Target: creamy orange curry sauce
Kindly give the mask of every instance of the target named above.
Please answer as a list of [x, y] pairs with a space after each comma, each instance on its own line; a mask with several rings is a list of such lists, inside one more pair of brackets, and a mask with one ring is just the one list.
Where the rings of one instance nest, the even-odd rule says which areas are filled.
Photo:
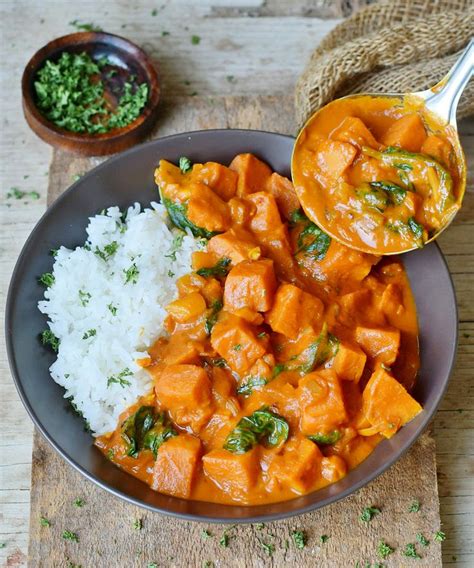
[[296, 191], [306, 213], [330, 234], [342, 242], [365, 252], [394, 253], [420, 247], [450, 221], [461, 205], [465, 176], [461, 149], [453, 128], [441, 125], [433, 115], [428, 113], [418, 98], [403, 104], [399, 98], [358, 96], [333, 101], [312, 117], [297, 140], [293, 156], [292, 173]]
[[250, 154], [237, 155], [228, 168], [216, 163], [192, 164], [183, 157], [179, 167], [161, 160], [155, 175], [162, 199], [175, 225], [208, 240], [205, 249], [193, 253], [192, 272], [176, 280], [178, 298], [167, 306], [166, 337], [160, 337], [139, 363], [150, 373], [155, 389], [122, 415], [117, 431], [97, 439], [97, 445], [118, 466], [147, 483], [153, 490], [183, 498], [233, 504], [253, 505], [290, 499], [338, 481], [367, 457], [381, 440], [389, 438], [423, 409], [408, 393], [414, 384], [419, 365], [417, 320], [415, 306], [403, 264], [397, 259], [378, 257], [354, 251], [331, 239], [304, 215], [291, 182]]

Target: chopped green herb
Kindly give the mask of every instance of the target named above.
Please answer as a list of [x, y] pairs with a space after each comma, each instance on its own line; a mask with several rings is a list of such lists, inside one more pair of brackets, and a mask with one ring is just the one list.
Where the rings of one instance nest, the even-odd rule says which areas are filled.
[[143, 519], [139, 518], [134, 520], [133, 525], [134, 530], [141, 530], [143, 525], [142, 520]]
[[294, 543], [296, 548], [298, 549], [302, 549], [305, 547], [306, 543], [306, 536], [304, 532], [300, 530], [293, 530], [291, 534]]
[[364, 508], [359, 518], [362, 522], [364, 522], [369, 523], [375, 515], [380, 514], [381, 512], [380, 508], [374, 507], [367, 507], [365, 508]]
[[79, 290], [78, 293], [81, 305], [84, 307], [88, 304], [91, 298], [92, 297], [90, 293], [86, 292], [82, 291], [84, 290]]
[[71, 561], [67, 559], [67, 568], [82, 568], [82, 565], [76, 564]]
[[407, 557], [417, 559], [421, 559], [421, 556], [417, 553], [415, 545], [416, 544], [410, 543], [406, 545], [404, 550], [403, 550], [402, 554]]
[[217, 300], [212, 303], [211, 310], [208, 317], [206, 318], [204, 326], [207, 335], [211, 334], [213, 328], [217, 321], [219, 312], [222, 310], [223, 306], [222, 302], [219, 300]]
[[417, 541], [423, 546], [426, 547], [429, 545], [429, 540], [425, 538], [423, 534], [419, 533], [416, 536]]
[[248, 396], [252, 393], [254, 388], [261, 386], [267, 385], [267, 380], [263, 377], [254, 376], [256, 377], [250, 377], [243, 383], [237, 388], [237, 394], [244, 396]]
[[129, 283], [136, 284], [138, 280], [139, 272], [139, 270], [134, 262], [133, 262], [131, 266], [127, 269], [123, 269], [123, 271], [125, 275], [125, 283]]
[[45, 117], [59, 127], [72, 132], [98, 134], [126, 126], [135, 120], [140, 114], [148, 99], [148, 85], [144, 83], [137, 85], [130, 82], [125, 83], [117, 104], [113, 109], [104, 94], [105, 90], [101, 75], [102, 67], [110, 64], [106, 58], [95, 61], [86, 53], [77, 54], [64, 51], [57, 61], [47, 60], [38, 72], [34, 84], [37, 99], [36, 104]]
[[74, 182], [79, 180], [84, 174], [79, 173], [74, 175], [73, 175], [72, 179]]
[[170, 253], [165, 255], [166, 258], [170, 258], [172, 261], [176, 261], [176, 254], [177, 252], [180, 248], [182, 244], [184, 237], [184, 233], [178, 233], [173, 239], [170, 251]]
[[437, 542], [442, 542], [446, 540], [446, 534], [442, 531], [437, 531], [434, 536], [434, 540]]
[[58, 338], [54, 335], [52, 331], [48, 329], [43, 331], [40, 336], [41, 341], [44, 346], [45, 346], [49, 345], [53, 351], [57, 353], [59, 349], [60, 342]]
[[64, 530], [62, 534], [63, 539], [68, 540], [75, 542], [79, 542], [79, 538], [77, 534], [68, 530]]
[[170, 438], [177, 435], [175, 431], [168, 423], [165, 413], [156, 413], [154, 407], [150, 406], [142, 406], [133, 414], [124, 421], [121, 428], [121, 433], [122, 439], [127, 443], [127, 455], [134, 458], [138, 458], [138, 453], [143, 450], [151, 450], [156, 460], [156, 458], [159, 447]]
[[105, 245], [103, 250], [101, 250], [96, 246], [94, 253], [105, 261], [107, 261], [110, 257], [114, 255], [118, 249], [119, 246], [117, 241], [113, 241], [112, 243]]
[[175, 275], [175, 273], [170, 270], [168, 270], [168, 274], [167, 272], [169, 278], [173, 278]]
[[169, 36], [170, 34], [170, 32], [168, 31], [162, 31], [161, 33], [162, 37]]
[[307, 436], [310, 440], [318, 444], [323, 445], [332, 445], [336, 443], [340, 439], [342, 435], [340, 431], [336, 430], [329, 433], [318, 433], [311, 435]]
[[203, 563], [203, 568], [214, 568], [215, 565], [213, 561], [208, 560]]
[[262, 530], [265, 526], [265, 524], [263, 523], [257, 523], [253, 526], [258, 530]]
[[[169, 216], [173, 224], [178, 228], [185, 231], [189, 228], [195, 237], [209, 239], [216, 234], [216, 233], [197, 226], [187, 218], [187, 203], [174, 202], [162, 195], [162, 201], [166, 208]], [[164, 255], [171, 258], [172, 258], [172, 255]], [[176, 254], [172, 260], [176, 260]]]
[[158, 568], [158, 564], [153, 562], [152, 563], [148, 563], [147, 568]]
[[226, 75], [226, 80], [230, 83], [235, 83], [236, 81], [235, 77], [232, 75], [228, 75], [227, 77]]
[[192, 35], [191, 38], [191, 42], [193, 45], [197, 45], [199, 44], [201, 40], [200, 36], [196, 35]]
[[85, 502], [82, 498], [76, 498], [73, 503], [75, 507], [82, 508], [84, 506]]
[[320, 261], [324, 259], [331, 243], [331, 238], [315, 224], [305, 217], [303, 213], [298, 212], [294, 212], [292, 218], [293, 219], [300, 219], [302, 215], [306, 220], [306, 225], [299, 234], [297, 241], [297, 248], [295, 255], [301, 253], [312, 258], [317, 261]]
[[179, 167], [181, 171], [181, 173], [185, 174], [192, 170], [193, 165], [190, 159], [186, 157], [183, 156], [179, 158]]
[[229, 544], [229, 539], [230, 539], [229, 535], [225, 532], [224, 532], [221, 537], [219, 541], [219, 545], [223, 547], [223, 548], [227, 548]]
[[227, 437], [223, 448], [235, 454], [242, 454], [248, 451], [261, 441], [265, 441], [269, 447], [274, 447], [283, 443], [287, 440], [289, 433], [289, 426], [285, 419], [279, 415], [271, 411], [267, 407], [263, 407], [249, 416], [243, 417]]
[[96, 335], [96, 329], [89, 329], [89, 330], [85, 332], [82, 338], [84, 340], [85, 340]]
[[41, 517], [40, 520], [40, 525], [43, 527], [49, 527], [51, 526], [51, 522], [46, 518], [45, 517]]
[[329, 536], [327, 535], [321, 535], [320, 538], [320, 543], [322, 544], [326, 543], [329, 538]]
[[196, 273], [201, 276], [206, 278], [211, 277], [222, 277], [226, 276], [230, 269], [231, 259], [227, 257], [222, 257], [224, 258], [219, 259], [215, 265], [211, 267], [204, 267], [197, 270]]
[[48, 288], [54, 284], [55, 280], [55, 278], [53, 274], [48, 272], [43, 274], [42, 274], [40, 278], [39, 277], [38, 282]]
[[118, 308], [111, 303], [110, 302], [107, 306], [107, 307], [114, 317], [115, 316], [116, 316]]
[[74, 27], [78, 30], [92, 32], [99, 32], [104, 30], [100, 27], [92, 23], [81, 23], [76, 19], [70, 22], [69, 21], [69, 25]]
[[158, 14], [158, 10], [157, 9], [153, 9], [151, 13], [151, 17], [152, 15], [153, 17], [157, 15]]
[[212, 535], [209, 530], [205, 529], [203, 529], [201, 533], [201, 537], [203, 540], [207, 540], [207, 539], [212, 537]]
[[12, 187], [7, 193], [7, 199], [13, 198], [19, 200], [26, 198], [30, 198], [31, 199], [36, 200], [40, 198], [40, 194], [36, 191], [31, 191], [29, 192], [23, 191], [16, 187]]
[[263, 539], [258, 538], [258, 540], [262, 548], [265, 553], [266, 554], [271, 557], [275, 551], [275, 546], [271, 543], [267, 543], [262, 540]]
[[235, 351], [241, 351], [243, 346], [241, 345], [243, 344], [236, 344], [231, 348]]
[[265, 332], [261, 332], [257, 334], [257, 338], [261, 339], [266, 338], [268, 334]]
[[122, 388], [126, 386], [130, 386], [131, 385], [130, 381], [126, 380], [125, 377], [134, 375], [133, 374], [133, 372], [128, 368], [126, 368], [118, 374], [116, 375], [112, 375], [108, 378], [107, 383], [107, 387], [109, 387], [113, 384], [119, 384]]
[[408, 510], [408, 512], [419, 512], [421, 507], [419, 500], [414, 500], [411, 504]]
[[393, 553], [395, 549], [393, 548], [383, 541], [380, 541], [377, 548], [377, 552], [379, 556], [383, 559], [386, 559], [389, 555]]
[[114, 451], [113, 449], [109, 449], [107, 452], [107, 458], [110, 460], [112, 460], [114, 456]]

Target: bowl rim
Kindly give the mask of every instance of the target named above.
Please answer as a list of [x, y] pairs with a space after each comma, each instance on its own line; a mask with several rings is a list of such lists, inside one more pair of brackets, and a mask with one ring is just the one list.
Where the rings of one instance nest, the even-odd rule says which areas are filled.
[[[22, 101], [23, 109], [27, 122], [37, 135], [50, 144], [61, 147], [67, 142], [79, 151], [85, 152], [88, 147], [91, 152], [101, 145], [107, 144], [110, 148], [106, 153], [111, 153], [115, 151], [113, 144], [124, 143], [132, 134], [145, 136], [153, 125], [157, 115], [157, 108], [161, 98], [161, 84], [157, 66], [143, 49], [133, 42], [123, 36], [101, 31], [95, 32], [75, 32], [55, 38], [36, 51], [31, 57], [25, 67], [21, 78]], [[34, 76], [46, 59], [52, 55], [57, 55], [74, 47], [91, 45], [95, 43], [100, 43], [112, 45], [118, 50], [127, 53], [144, 71], [149, 89], [149, 97], [145, 106], [137, 118], [129, 125], [100, 134], [76, 133], [57, 126], [43, 115], [36, 104], [31, 86]], [[49, 135], [49, 140], [44, 137]]]
[[[299, 509], [267, 514], [251, 513], [256, 509], [265, 505], [244, 506], [250, 513], [245, 517], [226, 517], [173, 511], [162, 507], [149, 504], [109, 485], [77, 463], [55, 440], [42, 424], [25, 392], [18, 371], [14, 355], [12, 334], [10, 332], [13, 317], [12, 313], [14, 292], [13, 285], [17, 277], [22, 259], [39, 228], [47, 216], [53, 214], [55, 209], [75, 190], [77, 185], [90, 175], [98, 172], [125, 156], [141, 152], [144, 147], [152, 146], [159, 141], [166, 141], [205, 133], [209, 135], [225, 133], [232, 135], [238, 133], [246, 135], [254, 133], [295, 140], [293, 136], [253, 129], [222, 129], [199, 130], [165, 136], [133, 147], [128, 150], [107, 159], [102, 163], [88, 171], [81, 179], [76, 181], [67, 189], [50, 205], [39, 219], [24, 243], [12, 273], [7, 295], [5, 314], [5, 333], [8, 361], [13, 381], [23, 404], [35, 426], [44, 438], [62, 458], [87, 479], [111, 494], [129, 503], [157, 513], [187, 521], [240, 524], [258, 522], [269, 522], [288, 518], [314, 511], [341, 500], [353, 494], [376, 479], [398, 461], [414, 444], [428, 427], [435, 414], [446, 391], [452, 376], [458, 347], [459, 330], [458, 306], [456, 300], [453, 305], [456, 326], [452, 354], [442, 388], [436, 394], [430, 412], [425, 412], [411, 439], [402, 449], [396, 450], [391, 458], [377, 467], [362, 479], [356, 482], [336, 495], [332, 495], [320, 501], [303, 506]], [[456, 299], [454, 283], [445, 258], [438, 244], [434, 242], [429, 246], [434, 246], [445, 268], [454, 299]], [[220, 507], [232, 509], [243, 505], [219, 505]]]

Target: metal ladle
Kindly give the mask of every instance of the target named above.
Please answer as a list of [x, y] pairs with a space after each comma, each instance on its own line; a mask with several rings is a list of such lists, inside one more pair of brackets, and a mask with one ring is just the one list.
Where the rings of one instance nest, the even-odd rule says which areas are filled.
[[[377, 93], [360, 93], [346, 96], [338, 100], [362, 97], [371, 97], [396, 98], [403, 102], [414, 101], [436, 116], [438, 122], [447, 129], [451, 130], [451, 140], [456, 147], [457, 163], [460, 174], [456, 199], [457, 209], [424, 244], [431, 242], [439, 236], [452, 221], [461, 206], [466, 187], [466, 162], [459, 138], [456, 117], [457, 106], [462, 93], [474, 72], [474, 39], [471, 40], [468, 45], [454, 65], [443, 79], [428, 90], [404, 94], [389, 93], [385, 94]], [[416, 246], [388, 253], [374, 249], [357, 246], [343, 240], [339, 235], [335, 235], [326, 225], [326, 220], [321, 216], [317, 216], [313, 210], [308, 211], [302, 202], [306, 213], [313, 221], [332, 237], [346, 245], [361, 251], [376, 254], [397, 254], [414, 250]], [[300, 131], [294, 146], [292, 161], [292, 168], [293, 180], [296, 186], [295, 166], [295, 150], [299, 140], [309, 125], [322, 109], [311, 116]]]

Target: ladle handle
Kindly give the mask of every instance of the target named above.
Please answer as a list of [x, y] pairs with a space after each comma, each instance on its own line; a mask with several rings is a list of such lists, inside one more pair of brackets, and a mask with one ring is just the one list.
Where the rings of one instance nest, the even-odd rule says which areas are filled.
[[468, 45], [454, 65], [443, 79], [429, 90], [420, 93], [425, 99], [425, 103], [428, 108], [447, 122], [456, 128], [456, 113], [458, 102], [463, 91], [472, 76], [474, 72], [474, 39], [471, 39]]

